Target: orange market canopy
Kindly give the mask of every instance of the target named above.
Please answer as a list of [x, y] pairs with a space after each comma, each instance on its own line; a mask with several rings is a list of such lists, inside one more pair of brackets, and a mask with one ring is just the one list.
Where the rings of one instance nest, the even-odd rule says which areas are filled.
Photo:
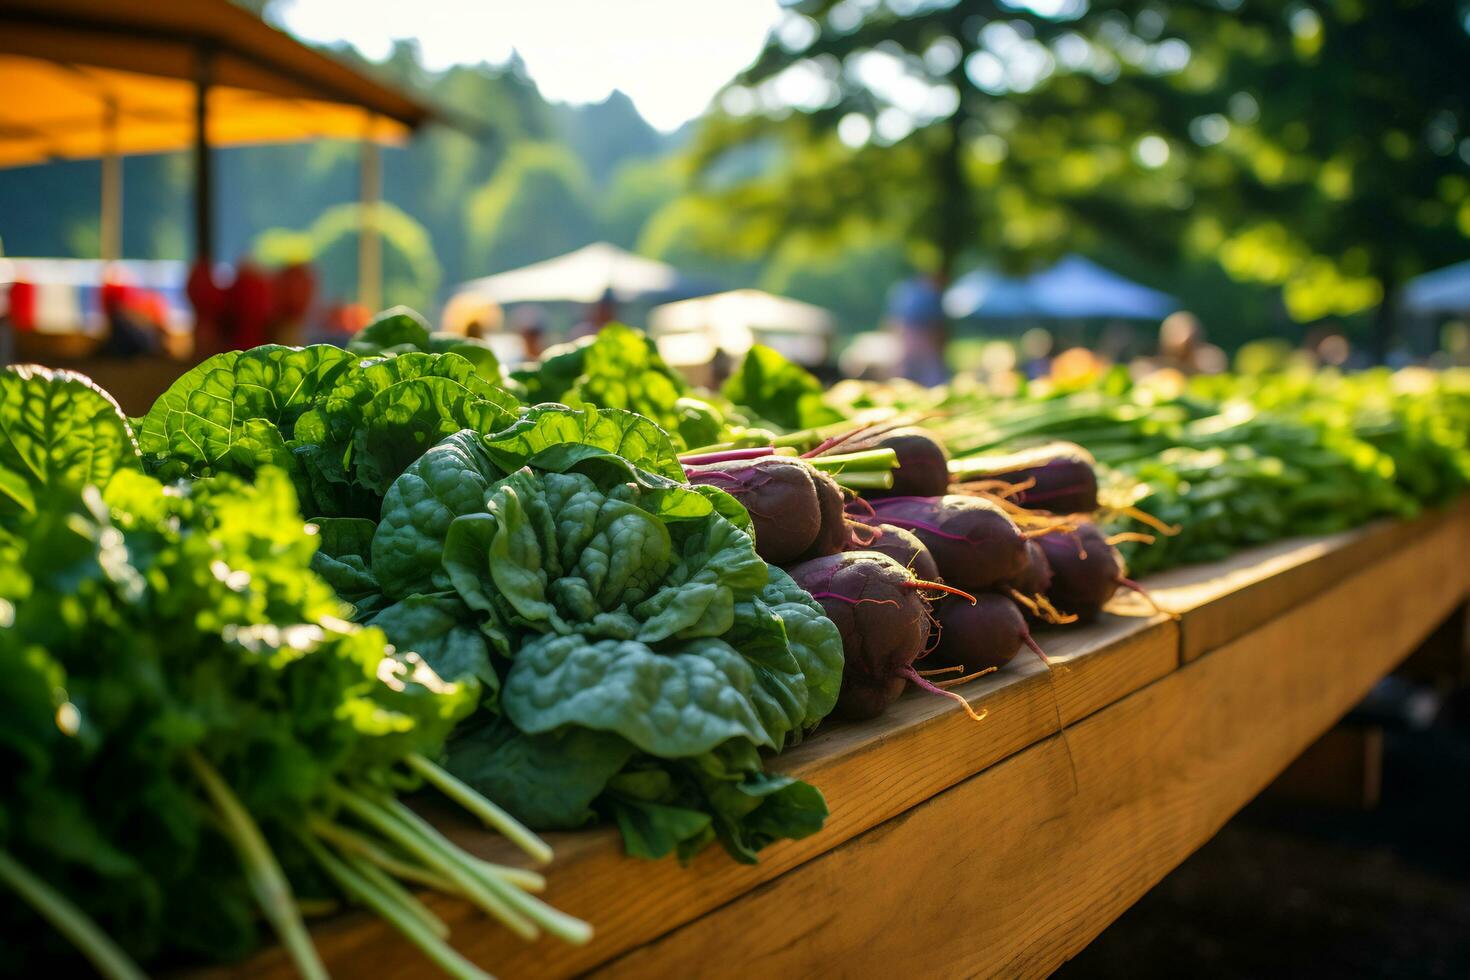
[[184, 149], [194, 144], [198, 93], [202, 86], [208, 93], [206, 140], [212, 145], [290, 141], [328, 136], [386, 140], [401, 138], [430, 117], [431, 111], [418, 101], [299, 42], [225, 0], [0, 0], [0, 167], [63, 159]]
[[0, 0], [0, 168], [41, 163], [57, 159], [103, 158], [103, 255], [120, 219], [120, 155], [193, 149], [196, 179], [196, 248], [201, 258], [209, 258], [212, 240], [210, 147], [292, 141], [330, 137], [364, 140], [364, 198], [376, 196], [377, 162], [372, 146], [402, 139], [434, 114], [424, 103], [289, 37], [227, 0]]

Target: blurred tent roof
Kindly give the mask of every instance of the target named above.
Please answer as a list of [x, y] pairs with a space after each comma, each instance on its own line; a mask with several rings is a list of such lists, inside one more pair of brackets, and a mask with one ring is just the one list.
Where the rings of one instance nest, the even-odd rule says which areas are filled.
[[1067, 256], [1049, 268], [1025, 277], [1007, 277], [980, 269], [959, 278], [944, 295], [944, 309], [951, 318], [1002, 319], [1031, 318], [1056, 319], [1107, 318], [1130, 319], [1158, 319], [1179, 308], [1179, 302], [1168, 294], [1137, 284], [1076, 254]]
[[829, 335], [834, 329], [833, 314], [821, 307], [754, 289], [739, 289], [660, 305], [650, 313], [649, 324], [651, 333], [662, 333], [705, 330], [721, 332], [752, 329], [795, 333]]
[[666, 360], [677, 366], [708, 363], [718, 349], [739, 358], [755, 343], [766, 344], [791, 359], [806, 365], [822, 365], [829, 353], [829, 343], [835, 327], [833, 315], [821, 307], [754, 289], [739, 289], [661, 305], [649, 312], [649, 328]]
[[171, 151], [193, 144], [197, 87], [203, 81], [209, 84], [208, 142], [213, 145], [277, 142], [323, 137], [399, 139], [435, 114], [426, 104], [299, 42], [225, 0], [0, 0], [0, 166], [18, 166], [56, 159]]
[[502, 304], [525, 302], [556, 302], [595, 303], [611, 290], [614, 301], [625, 303], [652, 297], [688, 296], [710, 291], [669, 265], [637, 255], [606, 242], [596, 242], [562, 255], [513, 270], [461, 283], [458, 291], [479, 293]]
[[1470, 311], [1470, 259], [1414, 278], [1405, 285], [1403, 296], [1403, 306], [1411, 312], [1428, 314]]

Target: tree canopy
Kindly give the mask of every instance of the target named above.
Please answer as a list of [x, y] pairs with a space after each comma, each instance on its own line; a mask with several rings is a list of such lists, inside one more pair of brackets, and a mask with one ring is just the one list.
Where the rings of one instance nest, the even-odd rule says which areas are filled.
[[724, 94], [721, 115], [707, 122], [695, 147], [702, 195], [726, 209], [731, 221], [709, 231], [709, 244], [749, 255], [794, 237], [838, 245], [858, 226], [897, 237], [919, 264], [945, 273], [978, 254], [1009, 267], [1031, 267], [1069, 250], [1105, 252], [1167, 271], [1184, 254], [1216, 261], [1237, 281], [1281, 286], [1287, 310], [1298, 321], [1373, 308], [1407, 277], [1462, 257], [1470, 229], [1470, 90], [1462, 67], [1470, 63], [1470, 7], [1431, 0], [1323, 0], [1315, 4], [1261, 0], [1091, 0], [916, 2], [908, 0], [794, 0], [761, 56]]

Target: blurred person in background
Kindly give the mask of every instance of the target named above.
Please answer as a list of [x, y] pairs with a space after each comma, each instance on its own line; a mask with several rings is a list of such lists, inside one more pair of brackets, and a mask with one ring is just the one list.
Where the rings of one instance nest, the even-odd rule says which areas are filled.
[[890, 293], [888, 308], [890, 328], [899, 336], [901, 351], [900, 375], [925, 386], [943, 385], [949, 378], [944, 359], [946, 336], [946, 321], [942, 304], [943, 285], [939, 277], [918, 275], [897, 284]]
[[584, 337], [596, 335], [602, 328], [616, 319], [616, 302], [612, 289], [608, 287], [597, 302], [588, 307], [582, 320], [571, 329], [569, 339], [574, 340]]
[[1215, 345], [1207, 343], [1203, 326], [1195, 315], [1186, 311], [1180, 311], [1167, 316], [1160, 325], [1158, 353], [1150, 365], [1153, 370], [1174, 370], [1184, 375], [1221, 373], [1228, 368], [1228, 359], [1223, 350]]
[[515, 310], [511, 318], [511, 331], [521, 337], [524, 344], [527, 359], [535, 360], [540, 358], [545, 348], [547, 325], [546, 309], [537, 304], [524, 304]]
[[1051, 370], [1051, 358], [1054, 347], [1054, 338], [1049, 331], [1041, 327], [1035, 327], [1022, 334], [1019, 343], [1019, 350], [1022, 374], [1031, 379], [1047, 376]]

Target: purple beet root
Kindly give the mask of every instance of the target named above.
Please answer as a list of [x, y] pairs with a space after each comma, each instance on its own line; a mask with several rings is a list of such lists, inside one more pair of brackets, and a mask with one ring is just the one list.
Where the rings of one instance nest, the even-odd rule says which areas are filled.
[[1007, 455], [966, 459], [958, 465], [962, 472], [955, 474], [964, 481], [1000, 482], [1014, 488], [1007, 496], [1010, 501], [1024, 508], [1060, 514], [1091, 513], [1098, 509], [1098, 483], [1092, 457], [1082, 448], [1070, 443], [1056, 443]]
[[929, 605], [908, 569], [886, 555], [868, 551], [841, 553], [804, 562], [788, 570], [797, 584], [816, 599], [837, 626], [843, 639], [845, 662], [842, 684], [834, 714], [845, 719], [874, 718], [903, 693], [913, 661], [922, 653], [929, 630]]
[[1023, 614], [1015, 602], [1002, 595], [987, 593], [976, 597], [974, 604], [955, 598], [942, 599], [936, 606], [939, 640], [923, 662], [926, 674], [933, 674], [931, 667], [961, 667], [954, 675], [969, 675], [1006, 666], [1025, 644], [1040, 652], [1032, 639]]
[[931, 436], [919, 430], [906, 428], [883, 433], [872, 437], [865, 437], [860, 434], [834, 448], [834, 452], [844, 453], [872, 449], [888, 448], [894, 450], [898, 462], [892, 472], [893, 484], [891, 489], [864, 490], [863, 495], [873, 499], [898, 496], [940, 496], [948, 491], [950, 480], [948, 465], [948, 455], [943, 446]]
[[808, 467], [814, 483], [819, 509], [819, 526], [815, 538], [807, 548], [796, 557], [803, 561], [836, 554], [844, 550], [848, 541], [848, 527], [844, 510], [846, 502], [842, 488], [825, 472]]
[[872, 501], [870, 513], [854, 511], [853, 517], [871, 524], [888, 523], [909, 530], [928, 548], [945, 583], [971, 594], [987, 591], [1020, 576], [1027, 562], [1026, 539], [1010, 516], [997, 504], [980, 497], [949, 494], [937, 497], [897, 497]]
[[830, 537], [832, 531], [823, 524], [829, 520], [830, 503], [824, 505], [821, 494], [831, 479], [799, 459], [772, 455], [756, 459], [730, 460], [685, 467], [690, 483], [712, 485], [729, 492], [739, 500], [751, 516], [757, 553], [768, 563], [784, 565], [808, 556], [823, 536]]
[[1125, 571], [1121, 556], [1107, 541], [1100, 529], [1092, 522], [1084, 522], [1073, 531], [1062, 531], [1046, 534], [1034, 539], [1042, 547], [1052, 571], [1052, 581], [1045, 595], [1060, 612], [1074, 614], [1082, 621], [1089, 621], [1095, 618], [1120, 585], [1134, 586], [1124, 578]]
[[1022, 572], [1015, 578], [1002, 583], [1002, 590], [1014, 590], [1028, 596], [1045, 594], [1051, 586], [1053, 573], [1045, 552], [1037, 539], [1028, 539], [1026, 546], [1027, 559]]
[[863, 550], [874, 551], [887, 555], [911, 571], [916, 578], [930, 582], [940, 581], [941, 577], [933, 557], [921, 540], [909, 531], [891, 524], [880, 524], [871, 526], [855, 526], [850, 529], [849, 550]]

